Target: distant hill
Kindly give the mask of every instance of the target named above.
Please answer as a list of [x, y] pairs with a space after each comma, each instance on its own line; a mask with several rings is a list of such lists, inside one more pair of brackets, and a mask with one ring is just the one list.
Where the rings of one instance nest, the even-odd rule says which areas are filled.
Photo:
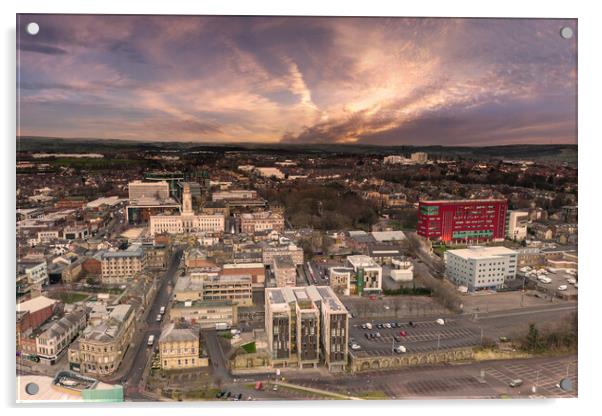
[[387, 146], [365, 145], [322, 144], [236, 143], [161, 142], [148, 142], [128, 140], [110, 139], [76, 138], [70, 139], [60, 138], [23, 136], [18, 138], [17, 150], [25, 152], [69, 152], [73, 153], [88, 152], [99, 152], [110, 153], [124, 151], [214, 151], [218, 152], [231, 151], [248, 151], [285, 154], [311, 154], [316, 155], [328, 153], [345, 154], [363, 154], [373, 156], [380, 156], [421, 151], [440, 157], [458, 157], [482, 160], [499, 159], [544, 161], [548, 162], [577, 164], [577, 145], [566, 144], [544, 145], [512, 145], [479, 147], [457, 146]]

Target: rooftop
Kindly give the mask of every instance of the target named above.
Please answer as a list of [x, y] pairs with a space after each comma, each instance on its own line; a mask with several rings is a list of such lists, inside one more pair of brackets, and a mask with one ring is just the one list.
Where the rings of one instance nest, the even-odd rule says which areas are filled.
[[447, 252], [455, 255], [464, 259], [485, 259], [495, 257], [513, 255], [517, 255], [518, 252], [507, 248], [502, 246], [491, 247], [477, 246], [472, 246], [465, 249], [450, 250]]

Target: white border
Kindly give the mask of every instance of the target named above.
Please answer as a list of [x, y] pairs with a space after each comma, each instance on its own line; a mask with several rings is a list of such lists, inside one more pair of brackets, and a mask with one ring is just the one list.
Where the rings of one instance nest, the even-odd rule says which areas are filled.
[[[539, 17], [578, 18], [579, 50], [579, 180], [581, 190], [580, 201], [580, 274], [582, 281], [580, 301], [580, 333], [579, 400], [519, 401], [439, 401], [403, 402], [395, 401], [374, 403], [308, 402], [276, 404], [245, 404], [241, 406], [205, 406], [201, 408], [181, 408], [175, 409], [153, 406], [135, 409], [131, 407], [116, 409], [81, 407], [73, 408], [74, 412], [83, 411], [87, 414], [104, 414], [108, 411], [118, 414], [132, 412], [156, 415], [166, 411], [176, 411], [180, 414], [198, 414], [202, 412], [238, 413], [243, 411], [247, 415], [289, 414], [298, 415], [323, 411], [330, 413], [339, 409], [347, 415], [374, 412], [446, 414], [460, 412], [464, 414], [522, 414], [526, 412], [543, 412], [547, 415], [588, 412], [602, 396], [596, 382], [602, 374], [599, 356], [600, 343], [599, 312], [594, 306], [601, 291], [599, 267], [595, 250], [600, 248], [600, 171], [596, 166], [600, 155], [602, 135], [600, 129], [600, 80], [602, 73], [600, 60], [601, 16], [592, 2], [559, 1], [531, 2], [523, 0], [509, 0], [496, 3], [470, 0], [405, 2], [304, 0], [299, 2], [257, 0], [249, 1], [187, 1], [181, 0], [130, 2], [119, 0], [107, 0], [92, 2], [52, 0], [22, 0], [13, 5], [2, 1], [3, 49], [1, 68], [5, 94], [1, 101], [4, 132], [2, 143], [4, 195], [3, 216], [6, 246], [1, 250], [4, 269], [3, 280], [6, 292], [12, 295], [14, 266], [14, 215], [15, 61], [15, 13], [76, 13], [187, 14], [321, 15], [483, 17]], [[2, 355], [7, 361], [2, 379], [3, 404], [10, 407], [14, 401], [14, 382], [9, 381], [13, 376], [14, 309], [10, 301], [5, 306], [3, 329]], [[9, 412], [18, 411], [20, 415], [37, 413], [41, 409], [26, 407], [17, 409], [13, 407]]]

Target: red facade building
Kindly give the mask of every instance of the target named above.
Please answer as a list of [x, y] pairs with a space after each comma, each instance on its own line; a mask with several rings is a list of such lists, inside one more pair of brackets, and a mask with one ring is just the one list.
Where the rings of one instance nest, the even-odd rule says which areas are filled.
[[436, 241], [462, 243], [467, 243], [491, 240], [503, 240], [505, 236], [507, 209], [507, 199], [483, 199], [481, 200], [456, 200], [434, 201], [420, 201], [419, 206], [417, 233], [421, 236]]

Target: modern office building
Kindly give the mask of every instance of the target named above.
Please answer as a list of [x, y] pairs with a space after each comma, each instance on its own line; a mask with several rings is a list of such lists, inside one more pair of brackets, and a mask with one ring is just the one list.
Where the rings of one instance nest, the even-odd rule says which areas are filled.
[[457, 285], [467, 287], [469, 291], [473, 291], [483, 289], [498, 289], [503, 287], [505, 281], [516, 277], [517, 262], [518, 252], [501, 246], [496, 247], [472, 246], [466, 249], [449, 250], [444, 253], [447, 277]]
[[507, 215], [506, 234], [506, 238], [517, 241], [522, 241], [526, 239], [527, 233], [527, 229], [529, 221], [529, 214], [528, 210], [509, 210]]
[[265, 301], [265, 326], [271, 365], [275, 367], [297, 366], [301, 368], [314, 367], [321, 361], [331, 370], [342, 370], [346, 367], [347, 355], [348, 329], [348, 313], [346, 309], [336, 296], [330, 287], [322, 286], [266, 288]]
[[380, 293], [382, 290], [382, 267], [371, 257], [364, 255], [353, 255], [347, 257], [348, 266], [353, 269], [356, 277], [356, 282], [357, 292], [359, 295]]
[[354, 269], [350, 267], [330, 267], [329, 270], [329, 280], [330, 286], [335, 293], [340, 296], [343, 295], [348, 296], [351, 292], [351, 283], [352, 279], [355, 275]]
[[252, 297], [252, 278], [248, 275], [230, 275], [222, 276], [210, 274], [200, 274], [197, 276], [182, 276], [178, 278], [174, 290], [174, 299], [181, 302], [201, 300], [202, 301], [230, 301], [239, 306], [251, 306], [253, 302]]
[[164, 181], [154, 181], [150, 182], [134, 181], [128, 184], [128, 193], [130, 201], [135, 200], [139, 200], [145, 198], [153, 198], [161, 200], [165, 200], [170, 197], [169, 186], [168, 182]]
[[507, 210], [507, 199], [481, 199], [479, 200], [457, 200], [419, 201], [419, 207], [417, 231], [418, 235], [431, 240], [444, 242], [471, 243], [490, 240], [497, 241], [503, 240], [506, 236], [505, 230]]

